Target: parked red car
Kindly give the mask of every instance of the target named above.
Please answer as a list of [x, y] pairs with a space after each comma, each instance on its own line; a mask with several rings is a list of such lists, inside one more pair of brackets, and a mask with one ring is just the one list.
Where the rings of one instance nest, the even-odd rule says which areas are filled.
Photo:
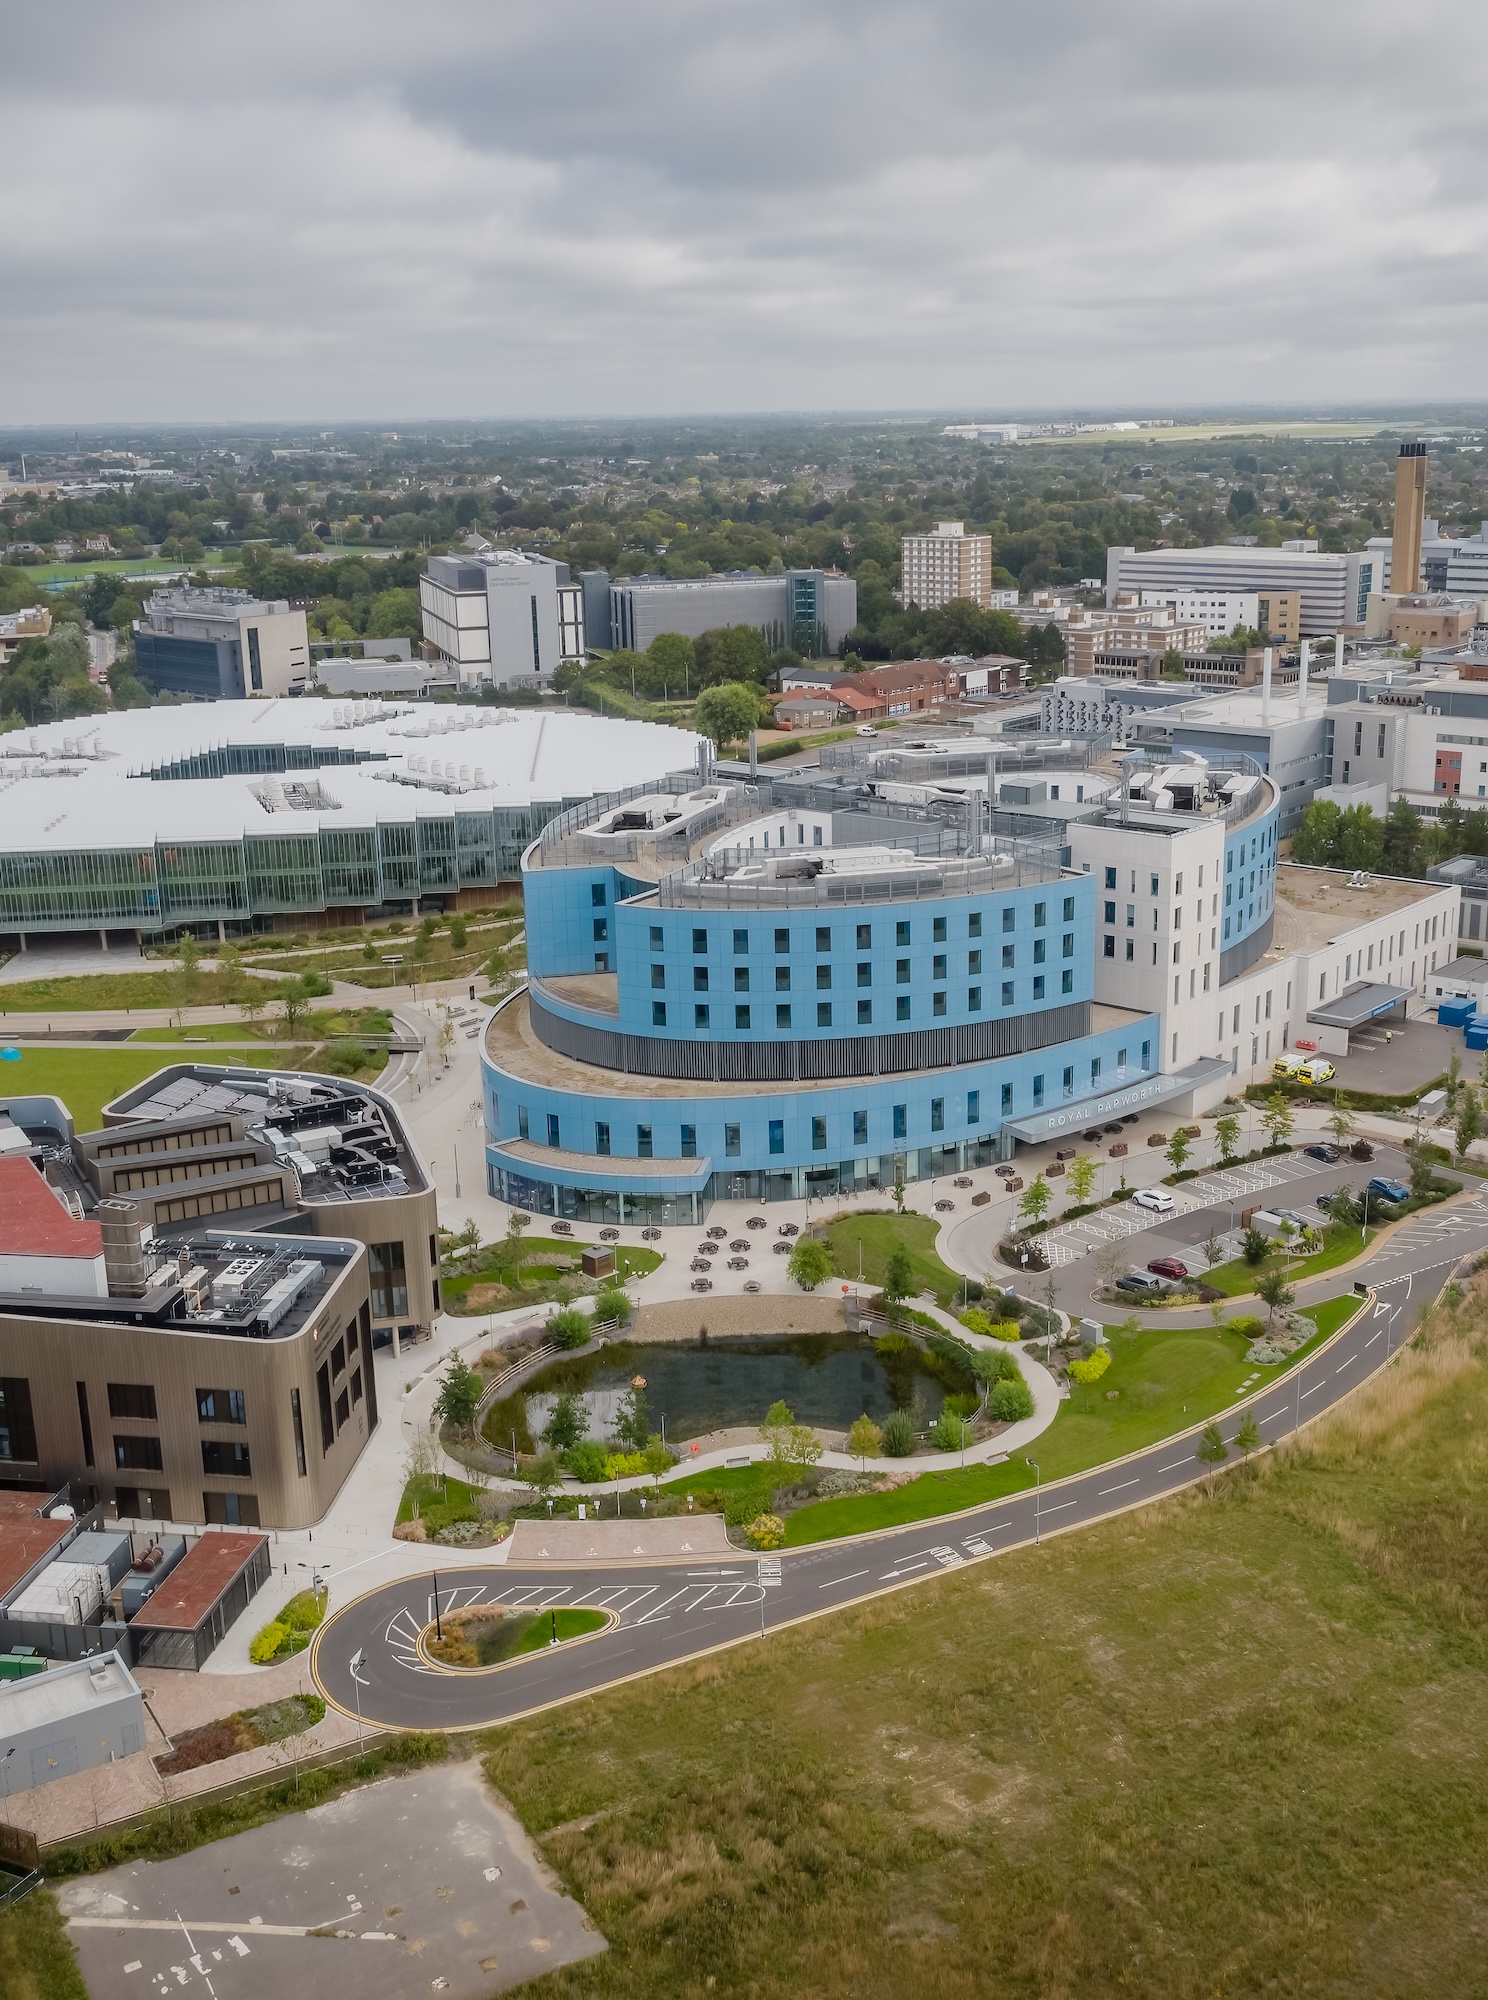
[[1179, 1259], [1169, 1256], [1163, 1256], [1150, 1261], [1147, 1268], [1150, 1273], [1173, 1280], [1182, 1280], [1188, 1276], [1188, 1269]]

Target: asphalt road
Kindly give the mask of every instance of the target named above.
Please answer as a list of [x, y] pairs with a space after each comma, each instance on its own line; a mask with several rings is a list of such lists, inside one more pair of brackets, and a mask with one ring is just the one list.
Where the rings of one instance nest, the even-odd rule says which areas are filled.
[[[461, 1729], [509, 1720], [805, 1618], [833, 1610], [1164, 1497], [1207, 1474], [1195, 1454], [1202, 1423], [1126, 1459], [952, 1517], [764, 1559], [751, 1556], [694, 1564], [467, 1568], [438, 1582], [439, 1612], [485, 1602], [527, 1607], [578, 1605], [605, 1607], [617, 1618], [611, 1629], [484, 1672], [450, 1673], [428, 1666], [415, 1650], [418, 1634], [436, 1610], [434, 1576], [402, 1580], [372, 1592], [335, 1614], [316, 1637], [310, 1670], [325, 1699], [372, 1725], [406, 1729]], [[1366, 1267], [1379, 1297], [1350, 1329], [1267, 1388], [1220, 1417], [1221, 1434], [1232, 1443], [1244, 1411], [1254, 1415], [1264, 1443], [1275, 1443], [1326, 1410], [1387, 1362], [1463, 1256], [1488, 1240], [1487, 1187], [1467, 1201], [1412, 1217]], [[1298, 1289], [1302, 1304], [1337, 1295], [1338, 1279], [1326, 1275]]]

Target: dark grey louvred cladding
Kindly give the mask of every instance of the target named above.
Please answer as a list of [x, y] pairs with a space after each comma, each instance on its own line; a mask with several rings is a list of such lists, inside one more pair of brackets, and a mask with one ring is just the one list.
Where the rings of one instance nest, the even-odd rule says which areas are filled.
[[1219, 983], [1222, 988], [1246, 970], [1268, 951], [1272, 942], [1275, 918], [1273, 910], [1255, 930], [1221, 953]]
[[529, 993], [532, 1026], [542, 1043], [584, 1064], [631, 1074], [690, 1081], [737, 1083], [815, 1081], [951, 1068], [1021, 1054], [1088, 1036], [1092, 1004], [1087, 1001], [1010, 1018], [917, 1032], [783, 1042], [694, 1042], [630, 1035], [569, 1020], [543, 1007], [535, 990]]

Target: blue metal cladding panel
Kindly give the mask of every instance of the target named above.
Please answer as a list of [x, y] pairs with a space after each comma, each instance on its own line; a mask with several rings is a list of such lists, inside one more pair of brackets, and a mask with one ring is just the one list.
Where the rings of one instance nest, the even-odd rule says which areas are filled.
[[[1080, 1039], [1023, 1055], [959, 1068], [787, 1090], [758, 1089], [697, 1097], [606, 1093], [606, 1072], [594, 1069], [592, 1090], [581, 1093], [550, 1089], [503, 1073], [482, 1057], [486, 1129], [492, 1139], [545, 1138], [555, 1116], [560, 1149], [594, 1155], [590, 1179], [597, 1185], [624, 1171], [627, 1158], [682, 1159], [682, 1126], [694, 1129], [698, 1157], [710, 1158], [715, 1170], [763, 1171], [867, 1157], [996, 1133], [1005, 1119], [1098, 1095], [1155, 1069], [1159, 1050], [1159, 1017], [1149, 1015]], [[609, 1155], [595, 1154], [597, 1123], [609, 1126]], [[826, 1118], [826, 1147], [814, 1145], [813, 1120]], [[782, 1151], [771, 1151], [771, 1124], [781, 1127]], [[650, 1132], [650, 1154], [641, 1152], [642, 1127]]]
[[1263, 816], [1226, 835], [1221, 916], [1221, 948], [1228, 950], [1266, 923], [1274, 913], [1280, 803]]
[[[614, 903], [632, 887], [607, 869], [533, 871], [525, 877], [530, 966], [535, 976], [591, 971], [602, 952], [618, 975], [620, 1032], [694, 1041], [785, 1041], [951, 1026], [1037, 1012], [1093, 997], [1095, 885], [1085, 876], [979, 896], [765, 912], [660, 908], [652, 900]], [[586, 1017], [550, 993], [544, 1003], [557, 1013]], [[608, 916], [607, 937], [597, 941], [593, 921]], [[607, 899], [601, 908], [592, 899], [601, 886]], [[667, 1007], [664, 1024], [655, 1017], [658, 1003]]]

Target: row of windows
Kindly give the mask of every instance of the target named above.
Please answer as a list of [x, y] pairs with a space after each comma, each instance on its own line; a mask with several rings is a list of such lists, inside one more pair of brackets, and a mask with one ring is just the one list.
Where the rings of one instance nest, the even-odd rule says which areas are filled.
[[[772, 945], [776, 956], [788, 956], [794, 949], [807, 950], [805, 942], [793, 943], [790, 927], [775, 928]], [[874, 926], [870, 922], [853, 925], [853, 947], [861, 952], [873, 948]], [[832, 925], [814, 926], [814, 951], [827, 955], [835, 949]], [[712, 933], [705, 927], [695, 927], [691, 933], [691, 947], [693, 956], [706, 956], [711, 948]], [[914, 920], [895, 920], [894, 945], [900, 949], [913, 944]], [[752, 948], [750, 931], [740, 926], [732, 930], [732, 949], [735, 956], [747, 956]], [[940, 915], [930, 920], [930, 943], [948, 942], [948, 919]], [[969, 939], [983, 936], [984, 912], [968, 912], [966, 934]], [[1017, 928], [1017, 907], [1011, 905], [1001, 908], [1001, 931], [1010, 934]], [[1034, 929], [1044, 928], [1049, 921], [1049, 903], [1040, 900], [1032, 905]], [[666, 947], [665, 928], [660, 925], [649, 926], [650, 950], [662, 953]], [[1075, 920], [1075, 897], [1062, 898], [1062, 921], [1069, 924]], [[920, 942], [924, 941], [923, 920], [920, 921]], [[602, 901], [602, 892], [594, 895], [596, 905]]]
[[[735, 1031], [751, 1031], [753, 1008], [751, 1004], [734, 1004], [733, 1023]], [[693, 1029], [703, 1031], [712, 1027], [712, 1003], [694, 1003]], [[775, 1006], [774, 1025], [779, 1032], [793, 1029], [793, 1005], [782, 1003]], [[914, 1019], [911, 994], [896, 995], [894, 1021], [901, 1023]], [[966, 988], [966, 1010], [973, 1015], [984, 1010], [984, 988], [979, 985]], [[948, 1019], [948, 994], [943, 990], [931, 994], [931, 1019]], [[815, 1025], [820, 1029], [834, 1026], [834, 1002], [816, 1004]], [[873, 1000], [860, 998], [856, 1003], [856, 1024], [873, 1025]], [[1014, 981], [1002, 981], [999, 986], [1001, 1007], [1010, 1008], [1016, 1005]], [[668, 1002], [660, 1001], [652, 1003], [652, 1026], [668, 1026]], [[1039, 1003], [1048, 997], [1046, 976], [1039, 974], [1032, 980], [1032, 1000]], [[1074, 993], [1074, 971], [1065, 969], [1060, 976], [1060, 993], [1066, 997]]]
[[[853, 1147], [864, 1147], [908, 1139], [909, 1106], [903, 1103], [889, 1107], [890, 1132], [870, 1140], [870, 1114], [867, 1108], [850, 1112]], [[679, 1124], [676, 1154], [659, 1157], [698, 1158], [697, 1126], [691, 1122]], [[656, 1158], [655, 1127], [648, 1123], [635, 1126], [635, 1158]], [[984, 1117], [980, 1090], [969, 1090], [964, 1096], [964, 1125], [975, 1129]], [[603, 1156], [612, 1156], [612, 1122], [596, 1121], [593, 1128], [593, 1153]], [[947, 1105], [955, 1101], [940, 1097], [929, 1100], [929, 1128], [933, 1133], [947, 1130]], [[724, 1123], [724, 1156], [732, 1158], [742, 1157], [742, 1126], [736, 1123]], [[768, 1151], [775, 1156], [785, 1152], [785, 1120], [767, 1120]], [[828, 1117], [812, 1117], [812, 1150], [828, 1151]], [[562, 1120], [558, 1113], [547, 1113], [545, 1123], [547, 1145], [558, 1149], [562, 1144]], [[1059, 1088], [1065, 1101], [1075, 1096], [1077, 1065], [1071, 1064], [1062, 1067]], [[1041, 1109], [1046, 1101], [1046, 1077], [1038, 1073], [1031, 1081], [1031, 1109]], [[1014, 1110], [1014, 1085], [1009, 1081], [998, 1086], [999, 1111], [1005, 1116]], [[1092, 1090], [1100, 1085], [1104, 1069], [1104, 1057], [1088, 1058], [1088, 1081]], [[530, 1140], [530, 1115], [527, 1106], [518, 1106], [518, 1136]], [[1128, 1068], [1128, 1050], [1117, 1050], [1116, 1071], [1119, 1076]], [[1141, 1043], [1141, 1066], [1144, 1071], [1150, 1066], [1151, 1043]]]
[[[108, 1406], [111, 1418], [157, 1421], [157, 1400], [154, 1384], [107, 1383]], [[199, 1388], [195, 1392], [199, 1422], [208, 1423], [228, 1423], [239, 1425], [246, 1424], [246, 1397], [241, 1389]]]
[[[705, 994], [711, 990], [711, 971], [707, 965], [692, 966], [692, 991]], [[792, 991], [792, 969], [788, 964], [774, 967], [773, 986], [777, 994]], [[732, 968], [732, 990], [736, 993], [751, 992], [751, 969], [743, 965]], [[834, 983], [834, 969], [829, 963], [815, 966], [815, 990], [831, 991]], [[856, 963], [855, 980], [858, 989], [873, 985], [874, 968], [872, 960]], [[894, 962], [895, 984], [908, 985], [912, 983], [912, 960], [900, 959]], [[934, 954], [931, 963], [931, 978], [938, 981], [948, 978], [948, 954]], [[650, 965], [651, 990], [664, 990], [667, 983], [667, 967], [659, 962]], [[983, 952], [979, 949], [966, 953], [966, 971], [971, 977], [983, 973]], [[1006, 945], [1001, 948], [1001, 965], [1004, 970], [1016, 969], [1016, 946]], [[1032, 946], [1032, 964], [1046, 963], [1046, 939], [1034, 939]], [[1061, 957], [1074, 957], [1074, 933], [1062, 937]], [[1106, 904], [1106, 922], [1115, 922], [1115, 904]], [[1133, 919], [1128, 905], [1128, 922]]]

